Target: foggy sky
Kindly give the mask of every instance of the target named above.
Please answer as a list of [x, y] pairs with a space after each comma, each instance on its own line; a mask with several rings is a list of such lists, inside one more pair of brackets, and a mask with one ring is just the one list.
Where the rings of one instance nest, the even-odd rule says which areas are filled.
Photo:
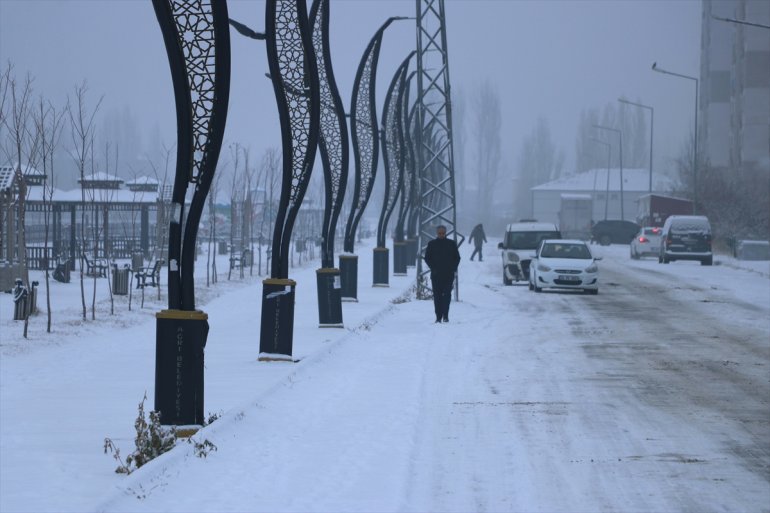
[[[462, 92], [469, 101], [474, 87], [487, 78], [498, 87], [502, 102], [503, 173], [512, 171], [523, 138], [529, 134], [540, 116], [546, 117], [558, 147], [566, 153], [566, 171], [574, 165], [576, 130], [581, 109], [600, 108], [622, 96], [655, 107], [655, 168], [660, 168], [677, 156], [693, 125], [694, 94], [692, 82], [650, 71], [653, 60], [665, 69], [692, 76], [699, 74], [701, 1], [691, 0], [560, 1], [446, 0], [450, 74], [453, 90]], [[142, 134], [142, 144], [149, 150], [160, 136], [168, 145], [176, 141], [173, 91], [162, 39], [150, 0], [0, 0], [0, 60], [12, 62], [18, 79], [28, 72], [35, 78], [34, 90], [61, 104], [76, 84], [87, 79], [92, 102], [104, 94], [100, 118], [130, 110]], [[268, 69], [264, 42], [247, 39], [232, 31], [232, 85], [225, 144], [236, 142], [250, 147], [255, 161], [268, 146], [280, 147], [280, 137], [272, 86], [264, 75]], [[349, 110], [352, 84], [361, 54], [374, 32], [387, 17], [397, 15], [415, 16], [415, 0], [332, 0], [331, 5], [332, 60], [343, 101]], [[385, 33], [377, 82], [378, 109], [380, 113], [387, 87], [398, 65], [416, 43], [414, 20], [395, 22]], [[261, 31], [264, 26], [264, 1], [229, 0], [230, 17]], [[466, 148], [471, 166], [473, 147]]]

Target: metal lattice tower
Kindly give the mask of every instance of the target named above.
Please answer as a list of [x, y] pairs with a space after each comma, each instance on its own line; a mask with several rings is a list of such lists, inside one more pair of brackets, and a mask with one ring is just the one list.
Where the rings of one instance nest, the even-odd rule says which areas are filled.
[[[447, 236], [456, 240], [456, 210], [450, 86], [444, 0], [416, 0], [417, 22], [417, 165], [420, 183], [419, 228], [418, 232], [420, 255], [423, 255], [428, 242], [435, 237], [435, 226], [442, 224], [447, 227]], [[429, 271], [419, 256], [417, 260], [417, 298], [424, 299], [431, 298], [430, 282], [427, 275]]]

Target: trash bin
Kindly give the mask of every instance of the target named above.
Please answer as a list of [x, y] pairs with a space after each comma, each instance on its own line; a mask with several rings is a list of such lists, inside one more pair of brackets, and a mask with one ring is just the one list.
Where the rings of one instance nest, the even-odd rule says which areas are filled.
[[253, 258], [251, 250], [247, 249], [245, 249], [242, 253], [241, 264], [242, 268], [251, 267], [253, 262]]
[[218, 254], [220, 255], [224, 255], [228, 254], [228, 243], [225, 241], [218, 241]]
[[27, 316], [28, 288], [23, 285], [22, 279], [18, 278], [15, 281], [15, 286], [13, 289], [14, 311], [14, 320], [25, 320]]
[[126, 263], [122, 268], [118, 268], [118, 264], [112, 264], [112, 289], [114, 295], [128, 295], [129, 279], [129, 267]]

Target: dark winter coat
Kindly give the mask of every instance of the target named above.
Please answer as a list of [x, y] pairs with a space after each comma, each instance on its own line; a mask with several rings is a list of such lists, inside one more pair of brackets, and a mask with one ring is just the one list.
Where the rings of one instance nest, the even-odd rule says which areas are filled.
[[452, 279], [458, 267], [461, 258], [455, 241], [448, 238], [441, 239], [437, 237], [429, 242], [426, 249], [424, 259], [431, 271], [431, 278], [436, 279]]
[[480, 248], [483, 243], [487, 242], [484, 230], [482, 224], [478, 224], [472, 231], [469, 237], [469, 241], [473, 242], [476, 248]]

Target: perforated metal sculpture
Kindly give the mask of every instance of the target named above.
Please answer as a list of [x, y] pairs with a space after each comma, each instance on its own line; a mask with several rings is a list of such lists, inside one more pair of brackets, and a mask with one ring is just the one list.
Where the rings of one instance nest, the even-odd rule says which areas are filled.
[[376, 176], [379, 153], [379, 139], [375, 95], [376, 75], [383, 35], [388, 26], [395, 21], [408, 18], [403, 17], [392, 17], [387, 19], [375, 33], [365, 49], [357, 70], [352, 93], [350, 114], [351, 134], [354, 153], [355, 179], [350, 213], [346, 225], [344, 241], [344, 254], [340, 256], [341, 283], [343, 300], [357, 301], [357, 257], [354, 253], [356, 231], [369, 201]]
[[343, 104], [334, 78], [329, 41], [330, 0], [315, 0], [311, 8], [310, 23], [312, 30], [312, 37], [319, 78], [320, 94], [320, 133], [319, 146], [324, 172], [325, 194], [325, 204], [321, 238], [322, 260], [321, 269], [317, 270], [319, 325], [325, 327], [333, 326], [342, 328], [342, 316], [340, 286], [338, 286], [340, 271], [334, 267], [334, 244], [338, 218], [341, 211], [347, 182], [349, 153], [348, 135]]
[[393, 261], [394, 275], [406, 275], [408, 262], [408, 243], [405, 239], [405, 230], [407, 221], [415, 200], [416, 188], [414, 157], [410, 132], [409, 116], [410, 110], [410, 88], [412, 78], [416, 75], [416, 71], [411, 71], [404, 82], [399, 109], [401, 152], [400, 165], [403, 178], [403, 187], [398, 210], [398, 215], [394, 231], [394, 239], [393, 246], [394, 250]]
[[397, 200], [403, 186], [403, 167], [401, 163], [403, 156], [402, 152], [403, 140], [401, 131], [402, 127], [400, 120], [401, 95], [403, 91], [409, 62], [415, 52], [412, 52], [401, 64], [394, 75], [388, 90], [383, 110], [383, 118], [381, 134], [383, 152], [385, 176], [384, 185], [384, 198], [378, 224], [377, 237], [377, 246], [374, 250], [373, 261], [373, 285], [378, 286], [388, 286], [389, 282], [388, 273], [388, 249], [385, 244], [389, 219], [396, 205]]
[[265, 5], [265, 34], [259, 33], [231, 19], [231, 23], [242, 35], [266, 41], [268, 63], [280, 121], [282, 146], [282, 175], [281, 194], [276, 216], [272, 242], [271, 277], [263, 281], [263, 290], [260, 341], [260, 360], [291, 359], [293, 336], [295, 281], [288, 278], [289, 256], [292, 230], [309, 182], [319, 139], [320, 124], [319, 117], [320, 107], [318, 73], [305, 0], [268, 0]]
[[[203, 353], [208, 331], [207, 314], [195, 310], [194, 283], [194, 266], [197, 232], [204, 205], [215, 173], [224, 133], [229, 97], [230, 75], [230, 45], [227, 5], [225, 1], [184, 0], [152, 0], [163, 37], [170, 65], [176, 105], [177, 127], [177, 158], [169, 229], [168, 268], [169, 309], [157, 313], [156, 344], [156, 377], [155, 410], [160, 412], [162, 424], [203, 424]], [[185, 213], [185, 198], [190, 184], [195, 185], [189, 210]]]

